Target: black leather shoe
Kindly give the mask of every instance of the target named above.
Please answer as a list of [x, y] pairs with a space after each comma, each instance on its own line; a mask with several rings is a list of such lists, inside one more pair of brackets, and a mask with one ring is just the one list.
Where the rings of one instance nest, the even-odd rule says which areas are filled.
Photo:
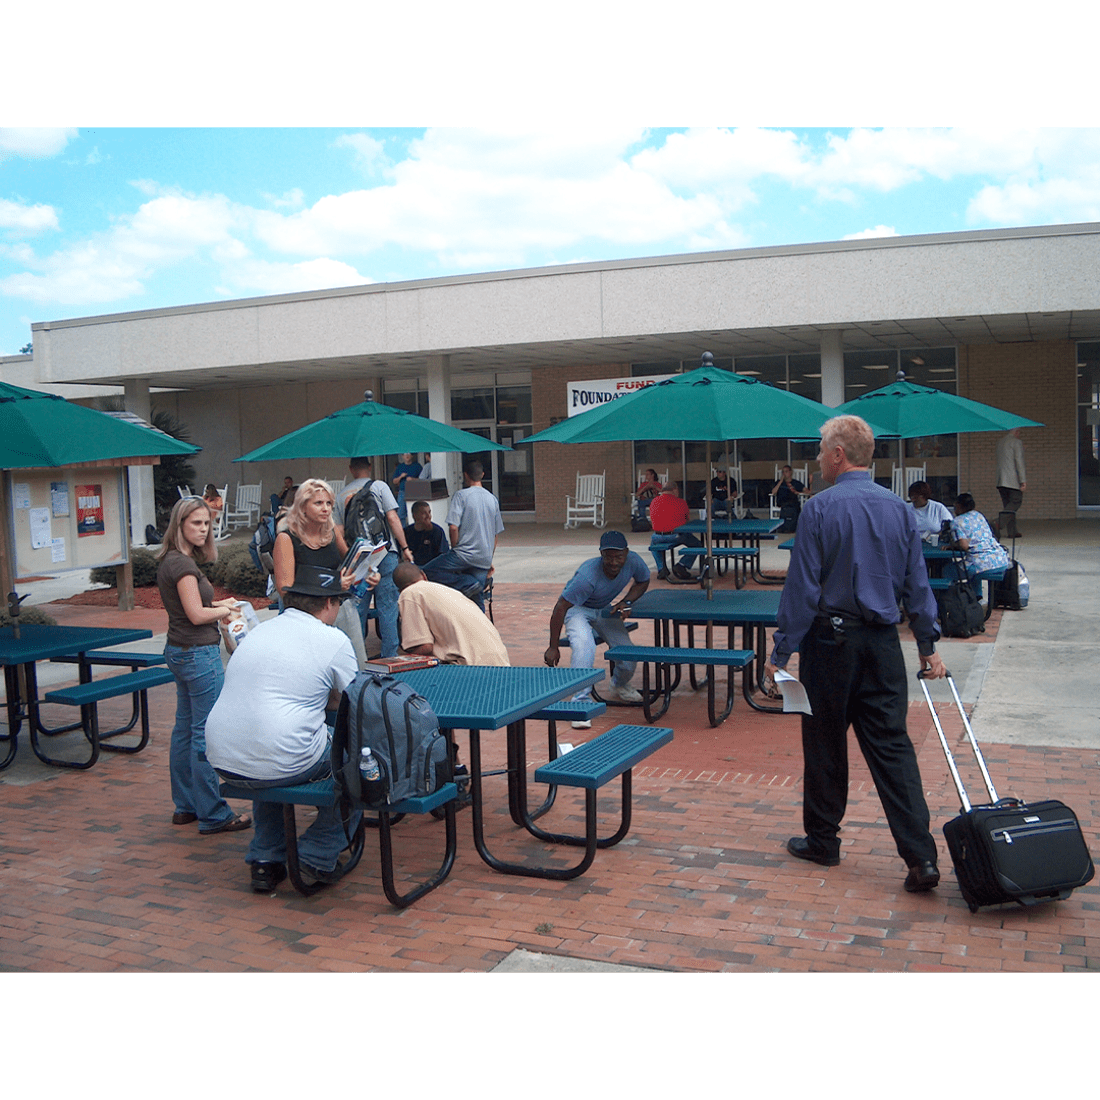
[[253, 892], [264, 893], [272, 893], [277, 885], [286, 879], [287, 875], [285, 864], [274, 861], [269, 862], [255, 862], [251, 864], [251, 884]]
[[343, 873], [343, 868], [338, 862], [334, 870], [328, 871], [317, 868], [300, 861], [300, 869], [304, 876], [315, 881], [326, 884], [335, 884], [341, 880]]
[[806, 837], [792, 837], [786, 844], [788, 852], [798, 858], [816, 863], [823, 866], [837, 866], [840, 861], [839, 855], [830, 855], [813, 849]]
[[904, 889], [908, 892], [921, 892], [933, 889], [939, 885], [940, 875], [935, 863], [927, 861], [911, 866], [904, 883]]

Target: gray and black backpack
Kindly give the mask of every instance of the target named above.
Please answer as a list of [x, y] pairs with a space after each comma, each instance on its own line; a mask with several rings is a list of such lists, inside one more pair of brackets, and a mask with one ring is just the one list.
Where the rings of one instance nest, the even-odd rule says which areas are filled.
[[[360, 672], [344, 691], [338, 709], [331, 750], [331, 769], [342, 816], [346, 821], [352, 808], [380, 809], [409, 797], [430, 794], [452, 778], [448, 741], [440, 731], [438, 721], [428, 701], [400, 679], [376, 672]], [[377, 791], [365, 791], [358, 771], [362, 747], [369, 746], [380, 767], [381, 781]]]

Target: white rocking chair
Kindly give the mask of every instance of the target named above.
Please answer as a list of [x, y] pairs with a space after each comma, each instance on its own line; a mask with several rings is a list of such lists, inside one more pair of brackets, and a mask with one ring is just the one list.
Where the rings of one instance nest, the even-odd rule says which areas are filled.
[[262, 482], [255, 485], [248, 485], [238, 484], [235, 505], [231, 511], [227, 505], [225, 511], [227, 525], [234, 528], [242, 526], [253, 526], [259, 522], [261, 506]]
[[923, 464], [919, 466], [894, 467], [892, 477], [892, 491], [904, 500], [908, 500], [908, 487], [917, 481], [924, 481], [926, 466]]
[[223, 504], [222, 509], [217, 512], [214, 522], [214, 541], [221, 541], [228, 537], [229, 533], [226, 514], [227, 512], [226, 502], [228, 495], [228, 484], [226, 484], [220, 492]]
[[[808, 488], [808, 465], [792, 469], [792, 480], [798, 481]], [[777, 504], [775, 494], [769, 494], [769, 519], [781, 519], [780, 508]], [[781, 479], [783, 464], [776, 464], [775, 471], [776, 482]]]
[[590, 522], [597, 528], [601, 528], [605, 525], [604, 506], [605, 480], [606, 471], [598, 475], [586, 475], [578, 473], [575, 494], [567, 497], [566, 506], [567, 519], [564, 525], [565, 529], [576, 528], [581, 521]]

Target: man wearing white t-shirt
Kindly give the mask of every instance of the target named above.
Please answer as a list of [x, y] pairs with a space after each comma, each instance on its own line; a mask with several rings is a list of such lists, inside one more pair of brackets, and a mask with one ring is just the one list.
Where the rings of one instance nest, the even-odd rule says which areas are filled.
[[[206, 752], [208, 760], [225, 779], [253, 789], [310, 782], [330, 776], [329, 729], [325, 721], [325, 709], [334, 708], [359, 669], [349, 639], [333, 626], [342, 600], [350, 594], [341, 591], [337, 575], [307, 564], [298, 565], [293, 585], [285, 590], [285, 613], [262, 623], [242, 639], [227, 666], [224, 686], [206, 722]], [[245, 861], [251, 865], [252, 890], [269, 894], [286, 876], [286, 841], [281, 804], [253, 802], [254, 831]], [[304, 874], [320, 881], [336, 881], [338, 857], [359, 825], [355, 814], [346, 829], [335, 807], [319, 807], [315, 821], [297, 841]]]

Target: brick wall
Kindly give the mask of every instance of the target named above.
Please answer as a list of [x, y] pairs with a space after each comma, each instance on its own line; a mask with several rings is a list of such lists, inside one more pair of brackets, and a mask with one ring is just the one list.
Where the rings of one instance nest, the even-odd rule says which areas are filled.
[[[633, 443], [617, 442], [585, 444], [560, 444], [553, 441], [532, 444], [535, 451], [535, 509], [537, 522], [564, 523], [566, 496], [575, 493], [577, 473], [591, 474], [606, 471], [605, 508], [608, 527], [623, 529], [629, 524]], [[531, 371], [532, 399], [535, 432], [550, 427], [553, 418], [566, 417], [566, 382], [629, 376], [629, 365], [613, 364], [570, 368], [536, 368]]]
[[[959, 348], [959, 394], [1043, 423], [1044, 427], [1021, 429], [1027, 472], [1027, 488], [1020, 514], [1020, 528], [1026, 529], [1026, 518], [1049, 519], [1075, 518], [1078, 468], [1076, 442], [1076, 347], [1072, 340], [965, 346]], [[959, 489], [973, 493], [978, 510], [994, 518], [1002, 506], [995, 485], [995, 449], [1002, 432], [964, 434], [959, 436]]]

